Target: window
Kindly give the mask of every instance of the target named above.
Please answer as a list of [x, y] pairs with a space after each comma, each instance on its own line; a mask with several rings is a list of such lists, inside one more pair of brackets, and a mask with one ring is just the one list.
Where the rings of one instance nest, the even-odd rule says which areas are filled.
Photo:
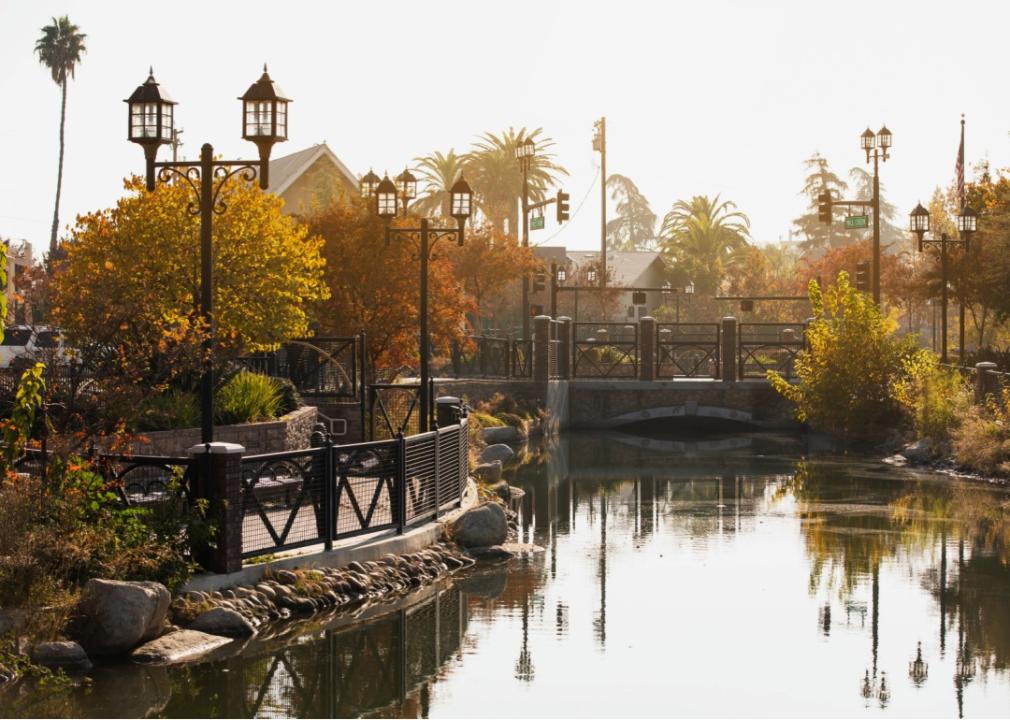
[[3, 346], [26, 346], [31, 338], [32, 332], [29, 328], [7, 328], [4, 333], [4, 337], [2, 343]]
[[630, 304], [627, 308], [627, 317], [632, 318], [636, 317], [635, 316], [635, 306]]

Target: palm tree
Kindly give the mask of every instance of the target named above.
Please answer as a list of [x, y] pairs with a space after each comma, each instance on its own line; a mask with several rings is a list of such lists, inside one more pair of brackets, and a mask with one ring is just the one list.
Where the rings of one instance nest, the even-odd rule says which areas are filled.
[[425, 193], [415, 202], [414, 209], [422, 214], [432, 214], [436, 212], [445, 217], [449, 217], [449, 192], [452, 186], [463, 173], [465, 165], [463, 156], [457, 155], [453, 148], [445, 154], [437, 151], [429, 155], [413, 159], [417, 164], [415, 168], [418, 178], [425, 183]]
[[748, 217], [737, 209], [732, 201], [720, 201], [720, 195], [711, 198], [704, 196], [694, 196], [691, 201], [677, 201], [663, 219], [659, 237], [660, 248], [679, 266], [694, 283], [699, 293], [714, 294], [718, 289], [737, 252], [748, 244], [750, 222]]
[[57, 239], [65, 144], [65, 124], [68, 78], [74, 78], [76, 64], [81, 61], [81, 56], [86, 52], [85, 41], [86, 35], [80, 32], [78, 27], [69, 21], [68, 15], [52, 19], [52, 24], [42, 27], [42, 36], [36, 41], [35, 51], [38, 55], [40, 63], [50, 70], [52, 79], [61, 88], [60, 146], [56, 197], [49, 252], [50, 259], [54, 259], [57, 246]]
[[647, 249], [655, 238], [656, 215], [652, 212], [648, 202], [631, 179], [619, 174], [613, 174], [607, 178], [607, 185], [611, 192], [611, 198], [617, 202], [617, 217], [606, 224], [607, 247], [613, 250], [636, 250]]
[[474, 191], [478, 208], [491, 224], [502, 231], [507, 218], [510, 235], [517, 235], [518, 229], [517, 204], [523, 193], [523, 174], [521, 165], [515, 156], [515, 148], [528, 137], [536, 143], [537, 152], [532, 161], [528, 175], [530, 200], [535, 203], [545, 199], [548, 189], [556, 184], [559, 176], [568, 174], [567, 170], [553, 161], [554, 155], [546, 150], [555, 144], [550, 138], [541, 137], [542, 128], [531, 130], [510, 128], [499, 136], [492, 133], [483, 134], [464, 158], [467, 169], [467, 178]]

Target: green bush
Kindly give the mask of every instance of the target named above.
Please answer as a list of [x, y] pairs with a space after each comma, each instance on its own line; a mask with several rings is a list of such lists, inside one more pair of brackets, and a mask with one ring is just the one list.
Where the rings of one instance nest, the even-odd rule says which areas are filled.
[[272, 378], [280, 394], [280, 404], [277, 413], [280, 416], [293, 412], [301, 407], [302, 401], [300, 394], [292, 381], [286, 378]]
[[847, 273], [841, 271], [834, 286], [829, 286], [823, 294], [816, 281], [810, 281], [809, 292], [814, 318], [807, 330], [807, 348], [799, 353], [795, 363], [796, 383], [792, 383], [775, 371], [768, 371], [767, 377], [779, 393], [795, 403], [797, 418], [815, 428], [853, 440], [878, 439], [882, 429], [893, 428], [902, 422], [902, 407], [896, 397], [895, 386], [905, 378], [904, 361], [924, 351], [915, 347], [911, 339], [903, 340], [896, 337], [897, 322], [883, 316], [870, 297], [851, 288]]
[[148, 397], [143, 404], [137, 424], [139, 430], [148, 431], [168, 430], [178, 428], [194, 427], [200, 425], [200, 411], [198, 395], [192, 392], [176, 389], [171, 389], [165, 392]]
[[282, 393], [274, 379], [264, 375], [243, 370], [234, 375], [217, 390], [215, 401], [215, 420], [221, 424], [233, 424], [253, 422], [277, 417], [282, 403]]
[[917, 437], [928, 439], [933, 445], [934, 454], [939, 454], [950, 441], [953, 433], [961, 424], [971, 403], [971, 391], [958, 371], [940, 366], [937, 355], [922, 350], [903, 360], [903, 377], [895, 383], [895, 397], [905, 409]]

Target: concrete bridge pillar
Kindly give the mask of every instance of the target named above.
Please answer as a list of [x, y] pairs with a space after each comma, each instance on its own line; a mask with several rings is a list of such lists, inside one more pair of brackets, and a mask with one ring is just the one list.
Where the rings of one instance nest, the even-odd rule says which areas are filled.
[[638, 346], [639, 378], [643, 380], [651, 381], [656, 379], [655, 351], [656, 347], [656, 320], [649, 316], [640, 318], [639, 325], [639, 342]]
[[981, 404], [985, 403], [988, 397], [995, 397], [999, 391], [998, 378], [991, 371], [996, 371], [997, 367], [996, 363], [990, 362], [979, 362], [975, 364], [976, 373], [975, 378], [975, 388], [974, 399], [976, 404]]
[[737, 319], [731, 316], [722, 318], [721, 324], [720, 347], [721, 378], [723, 382], [735, 382], [738, 376]]
[[551, 317], [544, 315], [534, 317], [533, 340], [533, 362], [532, 373], [534, 381], [546, 383], [550, 375], [550, 329]]
[[558, 323], [557, 327], [558, 339], [561, 341], [558, 350], [559, 354], [558, 359], [558, 373], [561, 378], [566, 379], [571, 378], [572, 339], [573, 323], [572, 318], [565, 316], [557, 318]]

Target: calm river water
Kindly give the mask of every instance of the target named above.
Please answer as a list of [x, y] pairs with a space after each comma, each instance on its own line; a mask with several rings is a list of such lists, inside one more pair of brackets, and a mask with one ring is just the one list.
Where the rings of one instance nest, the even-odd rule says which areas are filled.
[[530, 457], [510, 478], [527, 492], [520, 509], [523, 540], [543, 546], [544, 553], [462, 576], [396, 606], [371, 610], [373, 619], [314, 618], [257, 639], [232, 655], [189, 667], [150, 668], [122, 665], [97, 668], [89, 684], [70, 691], [34, 692], [25, 688], [0, 694], [1, 714], [84, 716], [397, 716], [440, 717], [561, 716], [1010, 716], [1010, 530], [992, 522], [993, 510], [1010, 499], [1002, 490], [832, 457], [806, 459], [803, 441], [771, 436], [733, 436], [683, 443], [614, 434], [572, 434]]

